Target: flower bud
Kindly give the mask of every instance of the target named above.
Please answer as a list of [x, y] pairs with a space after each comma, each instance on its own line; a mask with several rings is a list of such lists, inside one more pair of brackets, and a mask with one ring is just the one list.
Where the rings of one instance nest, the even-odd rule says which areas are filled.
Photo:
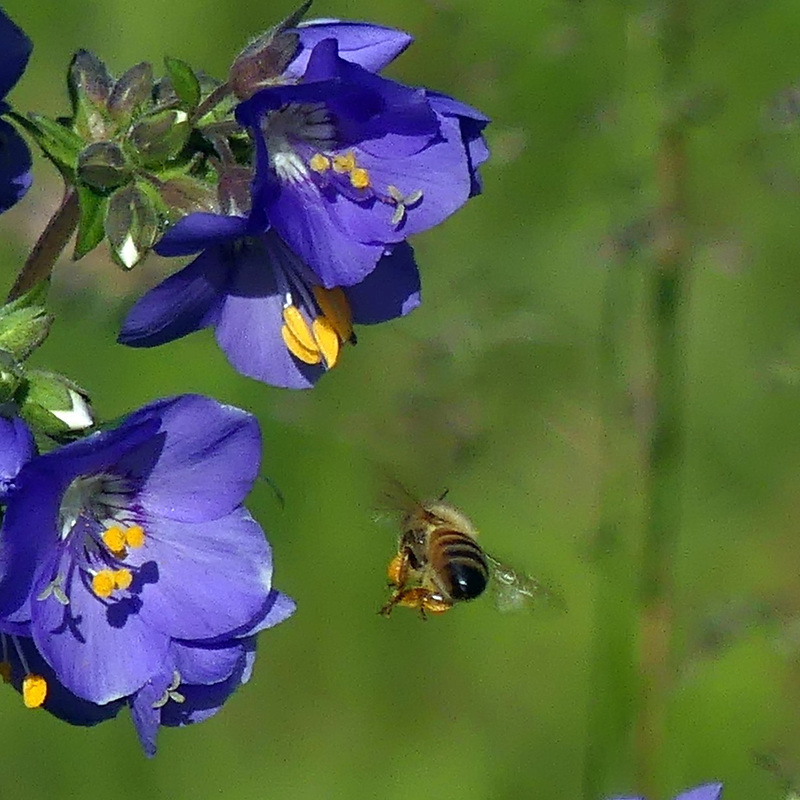
[[73, 106], [73, 118], [72, 127], [84, 141], [99, 141], [106, 138], [110, 131], [110, 121], [105, 111], [113, 81], [104, 62], [86, 50], [79, 50], [74, 56], [68, 72], [68, 84]]
[[63, 375], [37, 370], [29, 370], [26, 375], [26, 390], [20, 404], [20, 414], [33, 429], [51, 436], [57, 436], [72, 432], [85, 430], [94, 424], [91, 408], [87, 394]]
[[155, 242], [159, 231], [159, 219], [154, 199], [139, 185], [130, 185], [116, 191], [110, 199], [104, 226], [114, 260], [126, 269], [130, 269], [143, 259]]
[[150, 114], [137, 121], [127, 136], [128, 141], [135, 149], [142, 165], [146, 167], [158, 167], [177, 157], [185, 146], [191, 132], [187, 111], [179, 109], [169, 109]]
[[151, 97], [153, 89], [153, 77], [152, 66], [147, 62], [142, 62], [128, 69], [116, 82], [111, 92], [107, 106], [111, 115], [117, 120], [131, 119], [137, 109]]
[[131, 171], [126, 163], [124, 153], [118, 145], [110, 142], [97, 142], [84, 148], [78, 156], [77, 177], [83, 183], [103, 193], [112, 190], [129, 182], [131, 175]]

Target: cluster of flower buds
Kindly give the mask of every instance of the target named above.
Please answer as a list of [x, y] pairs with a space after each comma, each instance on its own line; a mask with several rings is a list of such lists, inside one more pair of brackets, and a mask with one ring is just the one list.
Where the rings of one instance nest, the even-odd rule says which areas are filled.
[[114, 262], [130, 270], [152, 250], [164, 256], [197, 256], [138, 300], [125, 319], [118, 341], [133, 347], [154, 347], [210, 325], [234, 369], [260, 381], [286, 388], [309, 388], [338, 362], [346, 345], [355, 343], [354, 324], [375, 324], [406, 314], [420, 302], [420, 280], [409, 237], [441, 222], [481, 189], [477, 169], [489, 154], [482, 136], [487, 117], [446, 95], [388, 80], [379, 72], [412, 42], [406, 33], [366, 23], [302, 20], [310, 1], [236, 57], [224, 82], [213, 79], [177, 59], [165, 59], [166, 76], [156, 79], [151, 64], [140, 62], [115, 79], [97, 56], [80, 50], [67, 72], [72, 114], [58, 119], [15, 111], [4, 99], [23, 73], [32, 49], [28, 37], [0, 10], [0, 213], [13, 207], [31, 185], [30, 139], [58, 169], [65, 183], [65, 198], [17, 276], [0, 319], [0, 676], [20, 692], [27, 707], [44, 709], [75, 725], [91, 725], [110, 718], [128, 705], [145, 752], [154, 753], [159, 725], [183, 726], [213, 715], [252, 672], [256, 634], [293, 614], [294, 602], [272, 587], [272, 555], [263, 530], [243, 505], [260, 469], [261, 436], [254, 416], [209, 398], [189, 395], [157, 400], [117, 421], [97, 423], [86, 392], [64, 376], [28, 366], [28, 357], [44, 341], [53, 322], [46, 299], [51, 267], [75, 233], [75, 261], [106, 240]]

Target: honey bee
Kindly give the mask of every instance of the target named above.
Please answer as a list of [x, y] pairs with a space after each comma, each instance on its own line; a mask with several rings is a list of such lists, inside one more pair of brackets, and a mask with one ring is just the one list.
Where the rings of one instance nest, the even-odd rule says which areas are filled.
[[446, 494], [434, 501], [422, 503], [415, 500], [403, 489], [404, 507], [397, 553], [389, 563], [387, 570], [391, 596], [378, 612], [387, 617], [397, 605], [419, 610], [423, 619], [429, 614], [439, 614], [449, 610], [456, 603], [472, 600], [480, 596], [489, 588], [499, 610], [514, 610], [528, 606], [537, 598], [554, 599], [536, 580], [503, 564], [484, 551], [477, 541], [478, 532], [472, 522], [459, 510], [443, 500]]

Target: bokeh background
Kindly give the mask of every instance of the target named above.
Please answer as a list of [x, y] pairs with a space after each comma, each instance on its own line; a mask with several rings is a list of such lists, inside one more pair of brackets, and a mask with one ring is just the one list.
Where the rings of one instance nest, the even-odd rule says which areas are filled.
[[[664, 104], [658, 87], [660, 3], [563, 0], [394, 0], [316, 0], [315, 15], [368, 19], [412, 31], [418, 42], [388, 70], [393, 77], [449, 92], [489, 113], [492, 160], [484, 167], [485, 193], [440, 227], [414, 240], [423, 277], [423, 305], [408, 318], [359, 332], [359, 343], [311, 393], [288, 393], [235, 375], [206, 332], [151, 352], [113, 344], [124, 309], [172, 266], [155, 258], [128, 275], [116, 270], [101, 248], [80, 263], [60, 262], [51, 295], [60, 317], [37, 363], [65, 372], [90, 390], [98, 412], [111, 418], [158, 396], [188, 391], [207, 393], [256, 412], [264, 428], [264, 473], [286, 497], [283, 508], [265, 480], [255, 488], [250, 505], [275, 547], [275, 583], [299, 602], [294, 619], [261, 636], [256, 674], [215, 719], [189, 729], [162, 731], [156, 759], [143, 758], [127, 715], [90, 730], [72, 729], [40, 712], [26, 711], [10, 689], [0, 698], [0, 794], [25, 800], [133, 798], [466, 798], [572, 800], [580, 796], [587, 740], [587, 709], [598, 700], [592, 669], [595, 596], [599, 579], [593, 556], [600, 488], [610, 454], [636, 449], [635, 430], [647, 421], [647, 350], [641, 311], [650, 247], [656, 131]], [[676, 600], [680, 659], [662, 760], [664, 797], [708, 779], [725, 781], [725, 800], [783, 799], [800, 762], [800, 143], [792, 85], [800, 78], [800, 15], [794, 0], [708, 0], [692, 9], [689, 175], [693, 268], [686, 322], [688, 382], [684, 496]], [[72, 51], [88, 47], [119, 73], [134, 62], [174, 55], [220, 77], [246, 41], [293, 10], [290, 2], [183, 0], [8, 0], [2, 5], [36, 43], [30, 68], [11, 98], [18, 108], [57, 115], [67, 110], [63, 77]], [[482, 600], [425, 623], [401, 609], [388, 621], [375, 614], [385, 597], [385, 566], [394, 549], [394, 529], [374, 520], [382, 476], [395, 475], [422, 497], [444, 491], [476, 520], [486, 549], [561, 588], [569, 612], [501, 615]], [[598, 399], [608, 378], [598, 360], [603, 295], [609, 273], [631, 270], [628, 356], [631, 424], [621, 429], [603, 423]], [[53, 169], [40, 161], [33, 191], [0, 221], [3, 287], [7, 287], [60, 196]], [[634, 787], [623, 774], [615, 788], [622, 794]], [[623, 501], [637, 507], [637, 481]]]

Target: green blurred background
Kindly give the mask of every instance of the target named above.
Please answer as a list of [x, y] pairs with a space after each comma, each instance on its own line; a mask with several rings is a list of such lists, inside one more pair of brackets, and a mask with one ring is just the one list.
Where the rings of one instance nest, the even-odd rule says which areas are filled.
[[[449, 92], [489, 113], [492, 160], [484, 169], [485, 192], [445, 224], [414, 241], [423, 277], [424, 303], [411, 317], [359, 332], [360, 344], [310, 393], [291, 393], [262, 386], [233, 373], [206, 332], [154, 351], [127, 350], [113, 343], [124, 309], [167, 268], [155, 258], [128, 275], [117, 271], [102, 248], [76, 265], [64, 259], [55, 272], [53, 299], [61, 317], [37, 362], [64, 372], [90, 389], [98, 412], [112, 418], [157, 396], [187, 391], [207, 393], [256, 412], [264, 428], [264, 472], [286, 496], [283, 509], [265, 481], [255, 488], [250, 505], [275, 547], [275, 584], [299, 601], [294, 619], [261, 636], [255, 676], [214, 719], [190, 729], [162, 731], [156, 759], [143, 758], [127, 715], [92, 730], [72, 729], [4, 693], [0, 732], [0, 794], [20, 798], [282, 798], [466, 798], [572, 800], [580, 796], [592, 685], [593, 605], [598, 575], [591, 556], [607, 454], [635, 447], [631, 431], [604, 428], [597, 397], [608, 377], [598, 367], [598, 335], [604, 285], [625, 243], [637, 251], [626, 261], [635, 308], [648, 265], [657, 109], [659, 3], [444, 0], [316, 0], [315, 15], [368, 19], [412, 31], [418, 41], [389, 71], [399, 79]], [[694, 266], [688, 315], [688, 384], [684, 511], [676, 578], [680, 660], [664, 753], [664, 794], [711, 779], [725, 781], [725, 800], [785, 798], [785, 785], [757, 762], [769, 759], [789, 775], [800, 769], [800, 538], [800, 135], [793, 125], [791, 94], [770, 114], [773, 98], [800, 77], [800, 13], [794, 0], [707, 0], [693, 7], [692, 108], [688, 170]], [[32, 63], [11, 99], [21, 111], [66, 112], [63, 74], [73, 50], [88, 47], [119, 73], [136, 61], [175, 55], [219, 77], [247, 40], [291, 11], [291, 3], [130, 0], [9, 0], [3, 6], [36, 43]], [[569, 612], [500, 615], [484, 600], [424, 623], [401, 608], [389, 621], [378, 617], [395, 532], [374, 520], [381, 475], [395, 475], [424, 497], [449, 489], [450, 498], [474, 518], [488, 550], [562, 588]], [[59, 187], [50, 165], [39, 162], [34, 189], [0, 224], [5, 288], [58, 201]], [[646, 422], [649, 414], [641, 313], [632, 313], [629, 340], [631, 420]]]

